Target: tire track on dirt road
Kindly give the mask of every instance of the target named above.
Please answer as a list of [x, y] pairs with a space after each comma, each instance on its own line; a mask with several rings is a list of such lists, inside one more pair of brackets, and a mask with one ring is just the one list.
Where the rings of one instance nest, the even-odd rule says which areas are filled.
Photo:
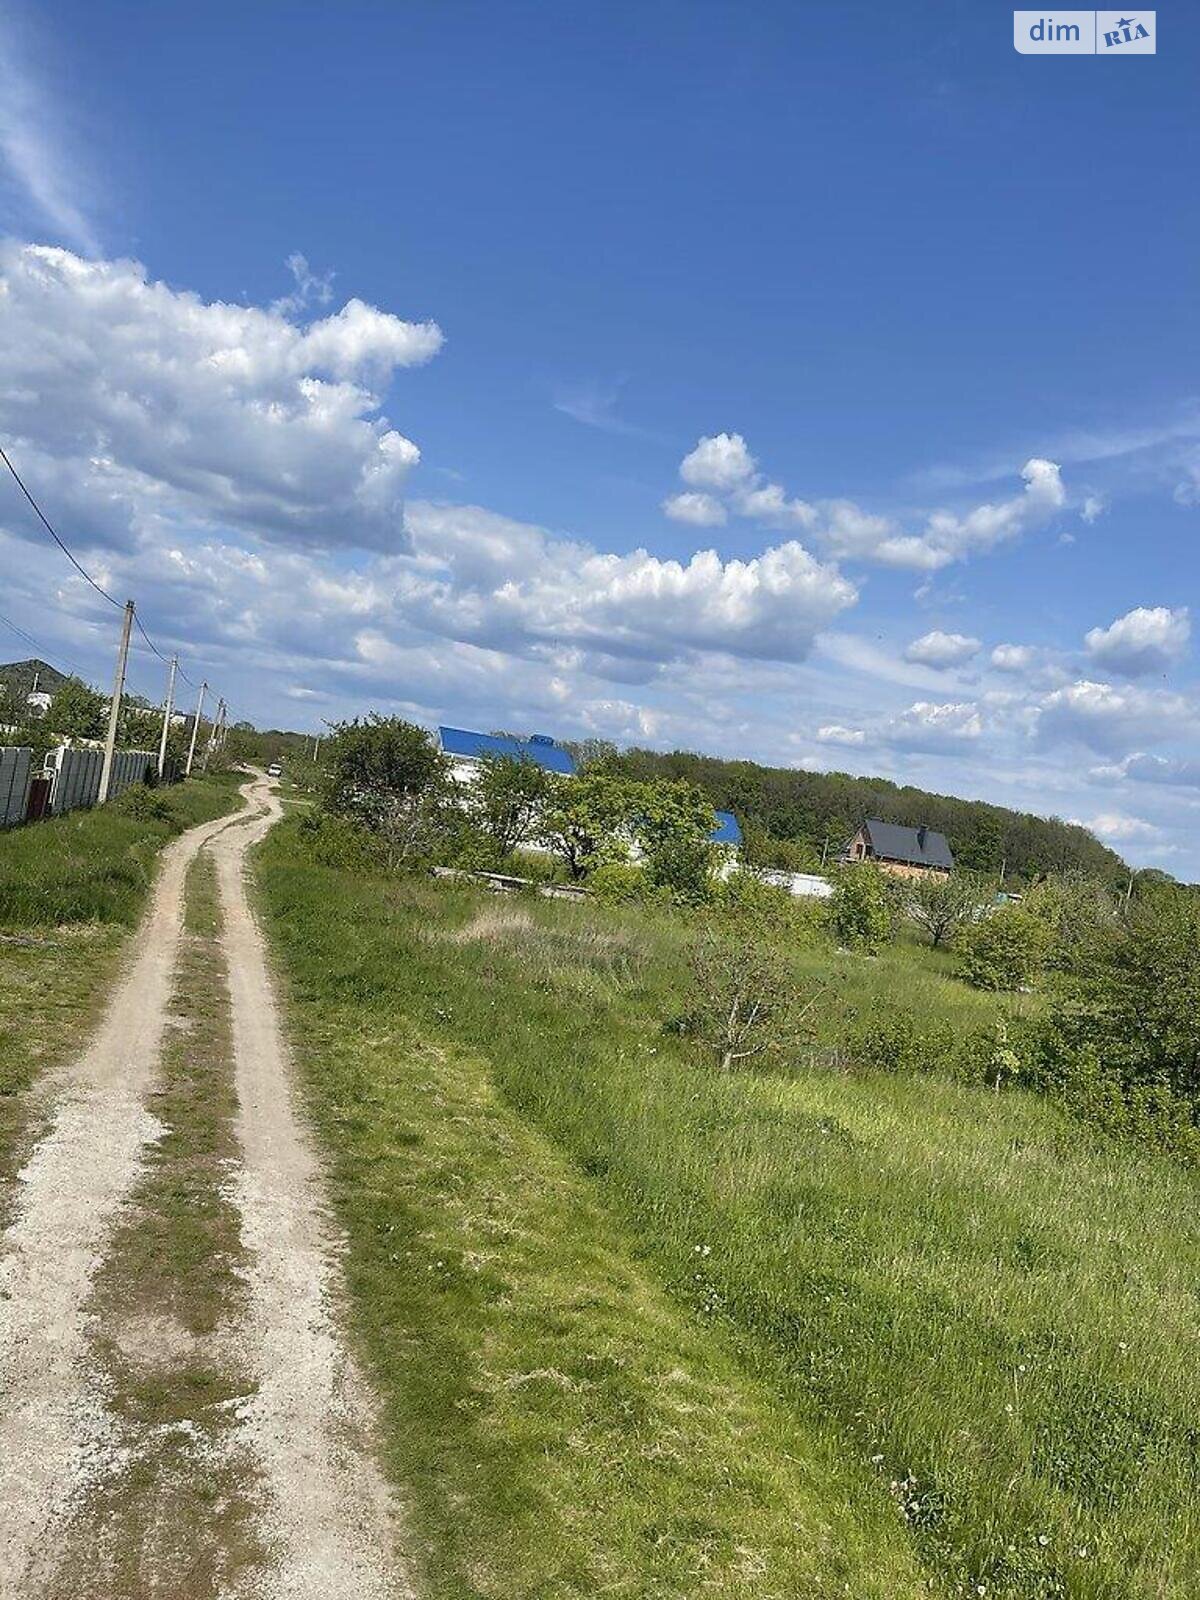
[[373, 1450], [374, 1421], [368, 1391], [340, 1336], [333, 1310], [340, 1278], [338, 1245], [323, 1201], [318, 1162], [294, 1107], [287, 1058], [262, 937], [249, 906], [244, 877], [245, 853], [279, 819], [280, 801], [267, 793], [268, 815], [213, 842], [224, 919], [223, 940], [228, 962], [242, 1166], [234, 1191], [250, 1261], [247, 1271], [250, 1305], [242, 1355], [257, 1381], [256, 1391], [239, 1411], [242, 1428], [259, 1461], [270, 1503], [263, 1535], [272, 1566], [261, 1591], [264, 1600], [401, 1600], [413, 1594], [397, 1552], [398, 1520]]
[[[52, 1082], [55, 1103], [49, 1125], [20, 1176], [13, 1221], [0, 1239], [0, 1600], [38, 1600], [70, 1583], [72, 1541], [87, 1537], [100, 1486], [118, 1481], [154, 1448], [152, 1440], [119, 1428], [95, 1354], [94, 1283], [137, 1212], [131, 1200], [146, 1169], [149, 1148], [166, 1131], [146, 1107], [160, 1077], [175, 985], [181, 981], [186, 872], [199, 850], [209, 848], [215, 861], [223, 918], [218, 944], [227, 972], [239, 1152], [227, 1178], [245, 1253], [241, 1306], [217, 1332], [246, 1381], [222, 1455], [226, 1469], [243, 1472], [264, 1558], [220, 1588], [220, 1600], [412, 1600], [399, 1544], [400, 1521], [376, 1459], [373, 1401], [340, 1335], [340, 1242], [324, 1201], [319, 1162], [293, 1102], [290, 1070], [261, 934], [251, 912], [244, 877], [247, 852], [278, 819], [283, 808], [261, 774], [243, 788], [247, 810], [193, 830], [170, 845], [123, 979], [92, 1044]], [[161, 1592], [154, 1571], [141, 1569], [147, 1592]]]
[[135, 937], [132, 957], [91, 1046], [50, 1081], [56, 1102], [48, 1128], [21, 1173], [14, 1217], [0, 1238], [0, 1598], [32, 1594], [48, 1568], [55, 1533], [103, 1442], [104, 1410], [86, 1382], [88, 1327], [84, 1306], [120, 1206], [135, 1182], [144, 1148], [159, 1130], [143, 1105], [159, 1059], [182, 929], [183, 887], [188, 865], [202, 845], [242, 819], [225, 817], [189, 831], [166, 848], [147, 914]]

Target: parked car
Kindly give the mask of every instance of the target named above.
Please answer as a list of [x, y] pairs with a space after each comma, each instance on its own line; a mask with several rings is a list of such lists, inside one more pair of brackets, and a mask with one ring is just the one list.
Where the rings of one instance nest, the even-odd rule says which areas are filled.
[[282, 768], [280, 762], [272, 762], [267, 769], [267, 776], [273, 778], [279, 778], [282, 774]]

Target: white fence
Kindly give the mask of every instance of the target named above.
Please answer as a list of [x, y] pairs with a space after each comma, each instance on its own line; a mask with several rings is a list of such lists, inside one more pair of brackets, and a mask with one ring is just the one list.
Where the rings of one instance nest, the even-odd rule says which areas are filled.
[[[30, 780], [36, 776], [49, 777], [51, 781], [48, 814], [56, 815], [95, 804], [98, 800], [104, 755], [100, 749], [61, 747], [48, 753], [41, 773], [33, 771], [31, 750], [19, 747], [0, 747], [0, 826], [10, 826], [25, 820]], [[132, 785], [143, 782], [156, 763], [154, 752], [121, 750], [115, 753], [108, 798], [113, 800]]]

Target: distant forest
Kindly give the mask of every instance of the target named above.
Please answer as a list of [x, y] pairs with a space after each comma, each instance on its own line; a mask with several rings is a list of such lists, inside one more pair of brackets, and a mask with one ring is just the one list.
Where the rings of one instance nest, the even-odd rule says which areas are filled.
[[1081, 869], [1109, 880], [1120, 880], [1129, 871], [1122, 859], [1081, 826], [984, 803], [946, 796], [876, 778], [776, 768], [685, 752], [665, 754], [633, 748], [614, 758], [618, 767], [632, 777], [683, 777], [701, 786], [717, 808], [732, 810], [743, 826], [748, 860], [800, 870], [820, 865], [823, 851], [832, 859], [867, 817], [912, 826], [925, 825], [947, 835], [958, 864], [969, 869], [1027, 882], [1050, 870]]

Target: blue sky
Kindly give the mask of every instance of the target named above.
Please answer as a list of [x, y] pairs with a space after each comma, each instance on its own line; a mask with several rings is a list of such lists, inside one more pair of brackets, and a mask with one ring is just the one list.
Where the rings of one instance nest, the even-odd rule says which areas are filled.
[[[1194, 105], [1200, 14], [1160, 10], [1159, 54], [1130, 60], [1017, 56], [1008, 11], [982, 6], [452, 5], [203, 8], [53, 5], [4, 11], [0, 41], [1, 431], [51, 516], [107, 580], [137, 597], [147, 626], [253, 719], [306, 727], [370, 706], [420, 717], [578, 733], [869, 772], [1084, 820], [1131, 859], [1197, 878], [1200, 701], [1191, 639], [1200, 502], [1200, 392], [1196, 379], [1197, 132]], [[9, 497], [0, 497], [5, 614], [59, 658], [107, 675], [113, 621]], [[138, 659], [138, 687], [157, 693], [157, 663]]]

